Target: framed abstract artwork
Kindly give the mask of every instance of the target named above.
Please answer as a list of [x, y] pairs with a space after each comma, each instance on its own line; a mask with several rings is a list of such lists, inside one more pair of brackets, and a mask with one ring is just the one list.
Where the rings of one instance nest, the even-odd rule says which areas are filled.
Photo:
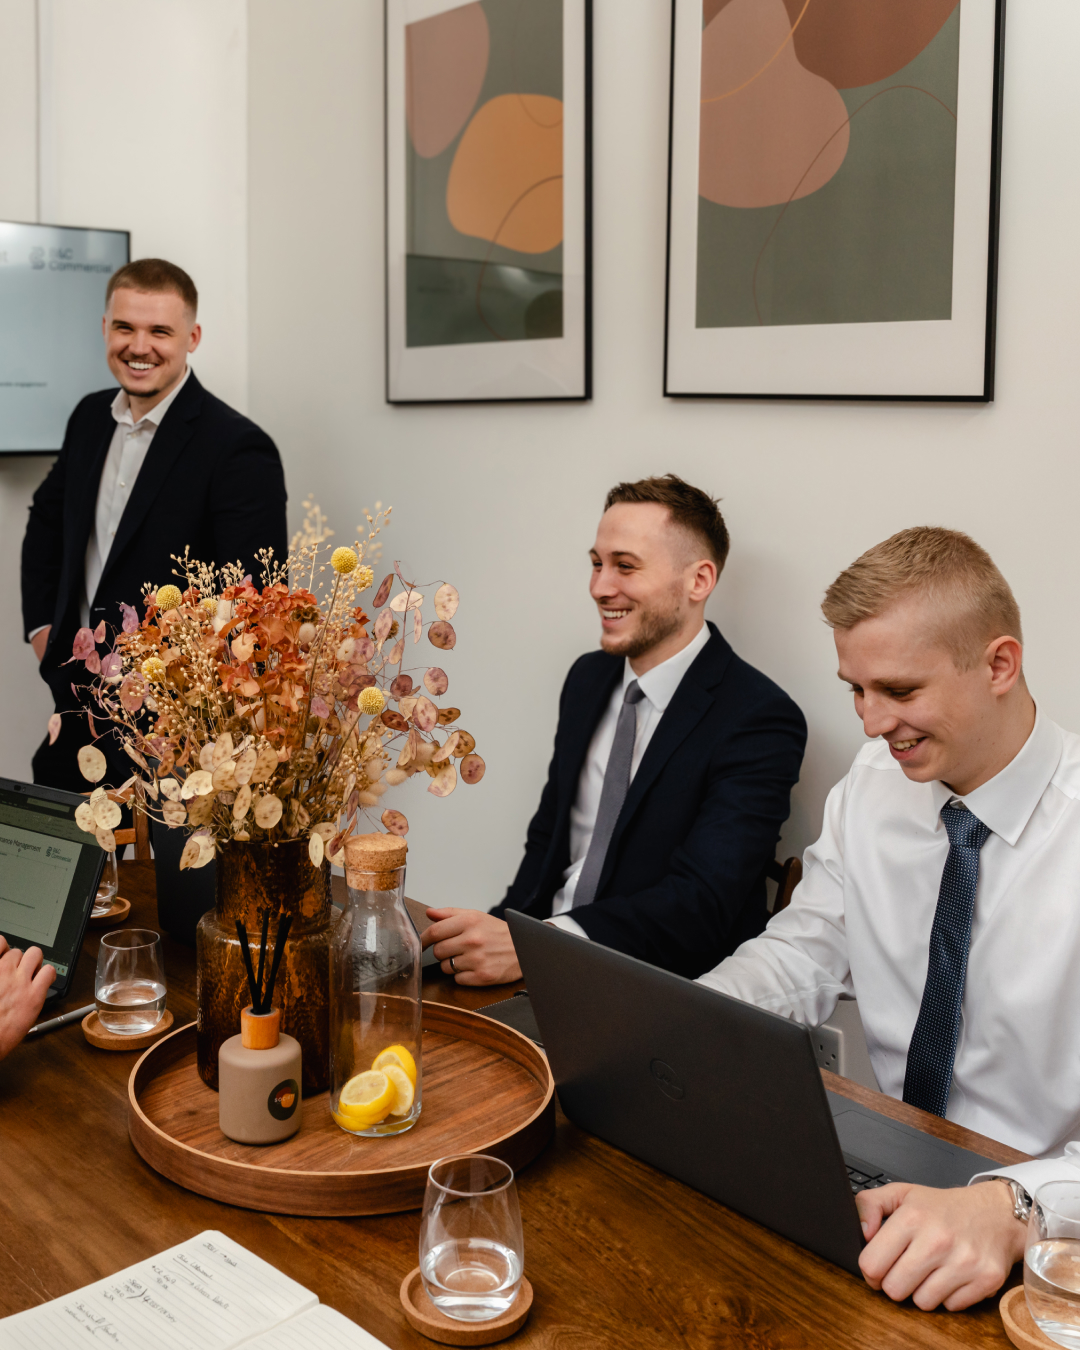
[[993, 395], [1004, 0], [674, 0], [670, 139], [665, 394], [675, 396], [988, 401]]
[[387, 400], [392, 403], [589, 398], [591, 390], [590, 235], [590, 0], [386, 0], [386, 266]]

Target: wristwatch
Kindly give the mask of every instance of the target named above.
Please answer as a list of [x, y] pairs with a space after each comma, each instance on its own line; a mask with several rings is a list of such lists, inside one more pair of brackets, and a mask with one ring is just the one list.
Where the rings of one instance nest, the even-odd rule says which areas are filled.
[[983, 1181], [996, 1181], [1004, 1183], [1010, 1189], [1013, 1200], [1013, 1212], [1016, 1219], [1026, 1224], [1030, 1217], [1033, 1202], [1031, 1196], [1016, 1180], [1002, 1176], [990, 1176], [979, 1179]]

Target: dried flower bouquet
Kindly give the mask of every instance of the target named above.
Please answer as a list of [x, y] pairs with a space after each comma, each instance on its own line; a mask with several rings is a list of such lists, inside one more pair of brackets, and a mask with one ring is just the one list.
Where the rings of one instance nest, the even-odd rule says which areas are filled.
[[[79, 766], [86, 780], [99, 785], [77, 812], [78, 824], [112, 852], [123, 801], [170, 826], [190, 830], [180, 867], [202, 867], [229, 841], [306, 841], [311, 862], [339, 861], [345, 839], [356, 827], [358, 814], [376, 807], [387, 790], [422, 772], [435, 796], [449, 796], [460, 778], [469, 785], [480, 781], [486, 768], [470, 734], [456, 725], [461, 711], [434, 703], [448, 691], [448, 677], [440, 666], [423, 669], [421, 688], [406, 670], [406, 652], [426, 637], [440, 651], [454, 648], [457, 589], [443, 582], [430, 600], [436, 618], [425, 623], [423, 589], [403, 578], [399, 565], [383, 579], [373, 600], [374, 624], [359, 603], [374, 579], [364, 551], [378, 557], [378, 535], [391, 510], [368, 514], [368, 538], [334, 550], [319, 507], [307, 501], [308, 514], [283, 566], [264, 553], [260, 588], [235, 565], [217, 569], [184, 557], [176, 574], [185, 584], [144, 588], [143, 615], [123, 604], [123, 626], [105, 655], [106, 629], [79, 629], [71, 656], [97, 678], [91, 687], [98, 712], [87, 714], [92, 735], [100, 739], [94, 720], [108, 720], [138, 772], [113, 791], [100, 784], [108, 770], [105, 755], [92, 742], [79, 749]], [[409, 822], [399, 810], [384, 809], [380, 818], [387, 831], [404, 836]], [[49, 719], [52, 739], [59, 733], [59, 714]]]

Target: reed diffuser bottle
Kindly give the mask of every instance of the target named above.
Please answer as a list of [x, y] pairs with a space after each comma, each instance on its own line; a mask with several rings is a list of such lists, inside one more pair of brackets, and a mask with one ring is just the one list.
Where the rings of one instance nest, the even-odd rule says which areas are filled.
[[344, 847], [348, 903], [331, 936], [331, 1110], [336, 1124], [350, 1133], [368, 1138], [402, 1133], [414, 1125], [421, 1111], [421, 953], [419, 938], [403, 902], [407, 845], [402, 838], [384, 833], [349, 838]]
[[287, 914], [279, 924], [268, 978], [263, 988], [269, 932], [269, 912], [263, 915], [257, 974], [252, 961], [247, 934], [241, 921], [236, 924], [245, 964], [252, 1003], [241, 1011], [241, 1034], [227, 1039], [219, 1050], [219, 1124], [223, 1133], [235, 1141], [248, 1144], [269, 1144], [289, 1138], [300, 1129], [300, 1085], [302, 1081], [302, 1048], [294, 1038], [280, 1032], [281, 1009], [272, 1005], [273, 990], [292, 917]]

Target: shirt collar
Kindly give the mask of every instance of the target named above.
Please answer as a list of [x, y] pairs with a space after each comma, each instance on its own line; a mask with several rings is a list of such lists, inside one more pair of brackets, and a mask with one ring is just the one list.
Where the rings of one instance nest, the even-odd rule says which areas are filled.
[[188, 365], [181, 380], [170, 393], [141, 418], [139, 424], [134, 423], [128, 394], [123, 389], [119, 389], [111, 405], [112, 415], [116, 422], [132, 426], [147, 422], [153, 424], [155, 428], [159, 427], [166, 413], [180, 393], [190, 376], [192, 369]]
[[965, 806], [994, 833], [1011, 846], [1016, 843], [1056, 771], [1062, 752], [1063, 742], [1060, 730], [1049, 718], [1043, 718], [1036, 707], [1035, 724], [1027, 741], [1010, 763], [991, 779], [965, 796], [956, 795], [941, 781], [932, 782], [935, 813], [940, 817], [940, 809], [948, 802], [954, 800]]
[[624, 664], [623, 691], [636, 679], [642, 692], [652, 705], [661, 713], [665, 711], [690, 666], [710, 639], [711, 633], [707, 624], [703, 623], [697, 635], [680, 651], [641, 676], [636, 676], [628, 659]]

